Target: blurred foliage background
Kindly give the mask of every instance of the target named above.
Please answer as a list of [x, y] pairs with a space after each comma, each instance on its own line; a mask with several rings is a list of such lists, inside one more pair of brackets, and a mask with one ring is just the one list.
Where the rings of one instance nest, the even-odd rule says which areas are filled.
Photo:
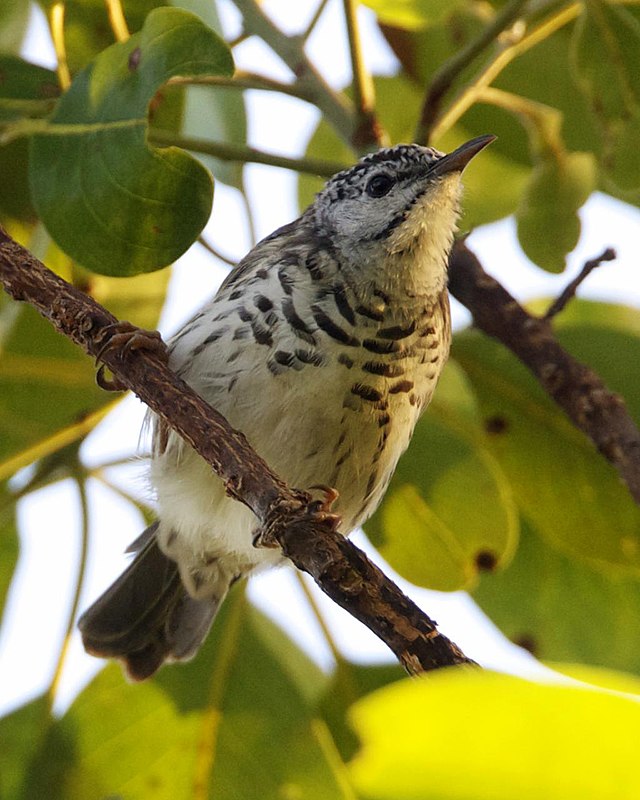
[[[333, 673], [322, 672], [285, 633], [254, 609], [238, 586], [198, 658], [139, 686], [126, 685], [115, 664], [104, 669], [61, 716], [51, 713], [78, 607], [90, 528], [85, 483], [98, 469], [83, 464], [79, 446], [118, 401], [96, 388], [92, 363], [31, 310], [0, 297], [0, 604], [5, 600], [19, 556], [16, 504], [45, 486], [69, 479], [76, 485], [84, 544], [67, 634], [47, 693], [0, 719], [0, 797], [5, 798], [332, 798], [636, 798], [640, 789], [632, 748], [640, 717], [635, 700], [640, 662], [640, 512], [613, 469], [546, 395], [517, 358], [473, 328], [458, 330], [442, 384], [366, 534], [387, 562], [411, 583], [443, 591], [466, 590], [506, 636], [558, 670], [591, 685], [531, 683], [502, 675], [457, 671], [408, 682], [395, 667], [357, 665], [338, 655]], [[0, 7], [0, 223], [47, 264], [126, 320], [154, 328], [165, 301], [170, 265], [197, 240], [210, 215], [214, 180], [244, 192], [244, 164], [255, 161], [295, 171], [301, 209], [311, 200], [324, 178], [382, 142], [418, 141], [448, 150], [477, 134], [496, 133], [499, 139], [465, 173], [466, 193], [462, 232], [514, 215], [521, 249], [540, 269], [560, 274], [581, 236], [580, 208], [596, 190], [633, 206], [640, 206], [640, 5], [634, 0], [491, 0], [367, 0], [397, 61], [397, 74], [371, 77], [362, 58], [356, 0], [342, 2], [353, 67], [353, 83], [340, 92], [324, 82], [322, 61], [311, 68], [303, 49], [327, 3], [309, 3], [309, 27], [297, 36], [285, 35], [255, 0], [235, 0], [237, 31], [223, 31], [214, 0], [175, 2], [100, 0], [41, 1], [59, 61], [55, 71], [28, 63], [20, 54], [31, 12], [28, 0], [5, 0]], [[559, 340], [571, 353], [594, 368], [640, 420], [640, 313], [633, 307], [575, 300], [554, 320]], [[247, 145], [246, 91], [283, 92], [319, 109], [319, 121], [303, 156], [260, 151]], [[234, 69], [233, 49], [248, 36], [259, 36], [292, 70], [289, 83]], [[132, 494], [129, 498], [145, 517], [151, 511]]]

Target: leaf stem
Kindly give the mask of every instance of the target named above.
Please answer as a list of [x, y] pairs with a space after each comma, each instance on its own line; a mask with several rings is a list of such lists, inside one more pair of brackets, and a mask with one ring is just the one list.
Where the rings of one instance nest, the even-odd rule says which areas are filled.
[[426, 92], [414, 138], [417, 143], [428, 144], [430, 140], [434, 139], [433, 132], [444, 96], [464, 70], [486, 49], [495, 42], [498, 36], [517, 19], [528, 0], [510, 0], [495, 16], [479, 35], [447, 61], [436, 71]]
[[78, 489], [81, 514], [81, 548], [75, 589], [68, 618], [65, 634], [56, 665], [47, 693], [47, 700], [50, 714], [53, 706], [63, 673], [65, 663], [74, 629], [74, 625], [78, 610], [86, 572], [89, 535], [89, 509], [86, 489], [85, 476], [81, 474], [81, 467], [78, 463], [78, 473], [75, 480]]
[[436, 140], [449, 130], [478, 99], [487, 86], [517, 57], [521, 55], [575, 19], [579, 14], [582, 8], [581, 4], [576, 2], [564, 8], [550, 17], [518, 41], [505, 47], [484, 69], [473, 83], [463, 89], [449, 109], [438, 121], [431, 130], [429, 140]]
[[330, 177], [338, 171], [344, 169], [346, 165], [340, 162], [334, 162], [304, 157], [295, 159], [259, 150], [248, 146], [229, 143], [216, 142], [177, 135], [172, 132], [159, 129], [152, 129], [149, 134], [148, 139], [150, 143], [160, 146], [175, 146], [216, 157], [222, 160], [246, 163], [258, 163], [325, 177]]
[[365, 152], [379, 147], [381, 143], [381, 132], [375, 115], [375, 92], [372, 78], [364, 63], [360, 31], [357, 18], [356, 0], [343, 0], [343, 6], [348, 38], [352, 72], [352, 81], [354, 101], [356, 113], [356, 129], [352, 138], [353, 144], [358, 152]]
[[115, 37], [118, 42], [123, 42], [127, 41], [130, 35], [123, 8], [120, 0], [104, 0], [107, 10], [110, 25]]
[[326, 642], [337, 665], [346, 660], [339, 648], [330, 629], [327, 624], [313, 595], [304, 577], [301, 572], [296, 570], [295, 575], [297, 581], [304, 594], [308, 604], [309, 605]]
[[237, 261], [226, 255], [221, 252], [213, 245], [201, 234], [198, 238], [198, 243], [208, 251], [213, 256], [224, 263], [233, 268], [237, 265]]
[[237, 70], [232, 77], [224, 76], [196, 76], [184, 77], [180, 76], [172, 77], [167, 83], [171, 85], [199, 85], [216, 86], [241, 90], [252, 89], [279, 92], [310, 103], [315, 102], [312, 93], [303, 85], [299, 83], [286, 83], [252, 72]]
[[317, 24], [327, 5], [328, 0], [321, 0], [318, 4], [315, 11], [306, 28], [300, 37], [303, 42], [307, 41], [313, 32]]
[[65, 2], [55, 2], [50, 9], [50, 14], [49, 23], [57, 61], [56, 71], [58, 76], [58, 80], [62, 90], [67, 90], [71, 83], [71, 77], [68, 65], [64, 33]]

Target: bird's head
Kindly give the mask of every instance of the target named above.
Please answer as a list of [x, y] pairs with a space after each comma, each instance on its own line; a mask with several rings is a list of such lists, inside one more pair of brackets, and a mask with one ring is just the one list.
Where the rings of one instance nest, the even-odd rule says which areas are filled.
[[341, 172], [331, 178], [316, 199], [313, 207], [316, 229], [320, 235], [329, 239], [335, 248], [341, 263], [348, 265], [352, 279], [358, 276], [362, 281], [383, 270], [388, 281], [395, 281], [399, 273], [437, 291], [444, 286], [447, 260], [457, 223], [461, 190], [460, 174], [472, 158], [493, 140], [495, 136], [483, 136], [472, 140], [446, 155], [432, 148], [412, 144], [383, 149], [362, 159], [350, 169]]

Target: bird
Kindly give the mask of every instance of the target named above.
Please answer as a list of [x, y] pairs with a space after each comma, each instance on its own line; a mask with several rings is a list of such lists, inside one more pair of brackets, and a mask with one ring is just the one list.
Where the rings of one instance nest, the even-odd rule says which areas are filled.
[[[461, 173], [472, 158], [496, 138], [490, 135], [474, 138], [448, 154], [418, 144], [399, 144], [364, 156], [355, 165], [332, 176], [301, 216], [263, 239], [230, 272], [215, 295], [168, 342], [169, 366], [237, 429], [280, 477], [297, 488], [332, 487], [341, 531], [347, 534], [363, 524], [378, 506], [422, 412], [429, 404], [449, 351], [451, 331], [446, 269], [461, 209]], [[158, 518], [128, 549], [135, 557], [120, 577], [83, 614], [78, 623], [86, 651], [96, 656], [121, 659], [128, 678], [136, 682], [152, 676], [164, 663], [191, 659], [199, 649], [230, 586], [241, 578], [286, 561], [278, 549], [254, 546], [258, 520], [247, 507], [226, 495], [224, 484], [199, 455], [161, 420], [151, 415], [152, 441], [150, 480], [156, 495]]]

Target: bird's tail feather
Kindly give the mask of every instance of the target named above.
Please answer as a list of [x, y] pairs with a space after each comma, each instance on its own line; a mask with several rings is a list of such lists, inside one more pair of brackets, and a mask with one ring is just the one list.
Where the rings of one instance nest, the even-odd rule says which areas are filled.
[[197, 650], [210, 629], [213, 619], [225, 596], [196, 600], [188, 595], [181, 581], [176, 563], [161, 552], [156, 539], [157, 521], [139, 537], [129, 550], [137, 553], [134, 560], [125, 571], [82, 616], [78, 623], [85, 649], [93, 655], [122, 659], [129, 678], [138, 681], [150, 677], [166, 660], [182, 660], [190, 658]]

